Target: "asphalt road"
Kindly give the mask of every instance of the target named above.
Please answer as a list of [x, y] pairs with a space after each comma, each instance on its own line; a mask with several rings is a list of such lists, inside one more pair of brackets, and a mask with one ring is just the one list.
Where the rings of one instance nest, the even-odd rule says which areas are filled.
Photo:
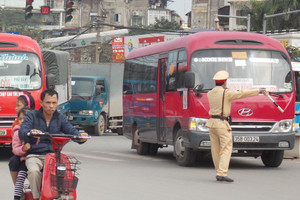
[[[86, 143], [82, 145], [71, 143], [67, 144], [64, 150], [65, 153], [75, 155], [81, 162], [79, 180], [77, 191], [78, 199], [83, 200], [174, 200], [186, 199], [193, 200], [199, 199], [212, 200], [220, 199], [225, 200], [294, 200], [300, 199], [299, 191], [300, 183], [300, 160], [295, 160], [285, 159], [280, 168], [265, 168], [260, 159], [235, 157], [231, 160], [229, 176], [235, 179], [235, 183], [222, 183], [215, 181], [215, 172], [211, 160], [207, 160], [200, 162], [194, 167], [182, 167], [177, 165], [175, 160], [172, 155], [172, 146], [164, 149], [159, 149], [158, 155], [154, 156], [141, 156], [136, 154], [135, 150], [130, 149], [131, 141], [122, 136], [107, 133], [103, 136], [95, 136]], [[7, 166], [9, 157], [10, 156], [2, 153], [0, 159], [0, 177], [1, 199], [13, 199], [13, 187]]]

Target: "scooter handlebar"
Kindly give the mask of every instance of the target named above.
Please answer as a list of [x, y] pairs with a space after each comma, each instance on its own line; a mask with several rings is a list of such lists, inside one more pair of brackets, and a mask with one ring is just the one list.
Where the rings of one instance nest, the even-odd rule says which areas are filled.
[[62, 133], [52, 134], [40, 132], [32, 133], [33, 132], [29, 132], [28, 131], [27, 136], [31, 137], [35, 137], [50, 138], [55, 137], [70, 138], [74, 140], [86, 139], [90, 139], [92, 137], [90, 136], [86, 136], [76, 135], [64, 134]]

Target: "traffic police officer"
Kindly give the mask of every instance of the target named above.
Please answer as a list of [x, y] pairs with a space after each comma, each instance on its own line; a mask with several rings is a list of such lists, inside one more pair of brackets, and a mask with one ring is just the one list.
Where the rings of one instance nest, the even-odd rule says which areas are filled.
[[263, 88], [258, 89], [254, 89], [235, 91], [226, 89], [226, 82], [229, 76], [228, 71], [218, 71], [213, 78], [217, 86], [208, 93], [208, 97], [210, 109], [209, 114], [211, 117], [205, 125], [209, 128], [209, 132], [211, 143], [211, 150], [213, 161], [216, 171], [216, 177], [217, 181], [233, 182], [234, 180], [228, 177], [227, 174], [232, 151], [232, 131], [229, 123], [228, 118], [230, 114], [231, 106], [231, 102], [236, 99], [239, 99], [258, 95], [259, 93], [268, 94], [267, 90]]

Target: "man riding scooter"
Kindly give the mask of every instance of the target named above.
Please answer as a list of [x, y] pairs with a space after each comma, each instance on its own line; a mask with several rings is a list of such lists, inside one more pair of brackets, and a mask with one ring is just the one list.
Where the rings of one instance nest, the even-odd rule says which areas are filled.
[[[41, 140], [37, 137], [33, 138], [28, 136], [27, 133], [35, 134], [36, 133], [47, 132], [51, 134], [60, 133], [68, 134], [73, 135], [79, 135], [84, 137], [89, 135], [86, 133], [79, 133], [79, 131], [71, 125], [71, 123], [66, 119], [64, 115], [60, 114], [56, 109], [58, 105], [58, 94], [55, 90], [51, 89], [47, 89], [41, 93], [40, 101], [41, 107], [39, 110], [32, 111], [27, 114], [21, 127], [19, 131], [19, 135], [20, 139], [25, 141], [26, 143], [30, 143], [31, 147], [27, 152], [26, 161], [25, 161], [28, 172], [28, 178], [30, 186], [34, 199], [39, 199], [41, 195], [40, 192], [42, 177], [41, 171], [44, 165], [45, 155], [49, 153], [53, 153], [53, 149], [50, 140]], [[85, 139], [81, 139], [79, 143], [83, 143], [88, 139], [84, 138]]]

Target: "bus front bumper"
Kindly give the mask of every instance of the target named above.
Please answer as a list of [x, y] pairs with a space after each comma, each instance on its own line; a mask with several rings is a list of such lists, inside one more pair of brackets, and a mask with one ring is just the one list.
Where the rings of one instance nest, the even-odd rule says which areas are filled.
[[[295, 141], [295, 132], [283, 133], [268, 133], [254, 132], [248, 133], [236, 132], [232, 132], [233, 142], [233, 149], [236, 150], [288, 150], [293, 149]], [[186, 135], [183, 146], [197, 150], [209, 150], [211, 147], [210, 138], [208, 132], [203, 132], [189, 131]]]

